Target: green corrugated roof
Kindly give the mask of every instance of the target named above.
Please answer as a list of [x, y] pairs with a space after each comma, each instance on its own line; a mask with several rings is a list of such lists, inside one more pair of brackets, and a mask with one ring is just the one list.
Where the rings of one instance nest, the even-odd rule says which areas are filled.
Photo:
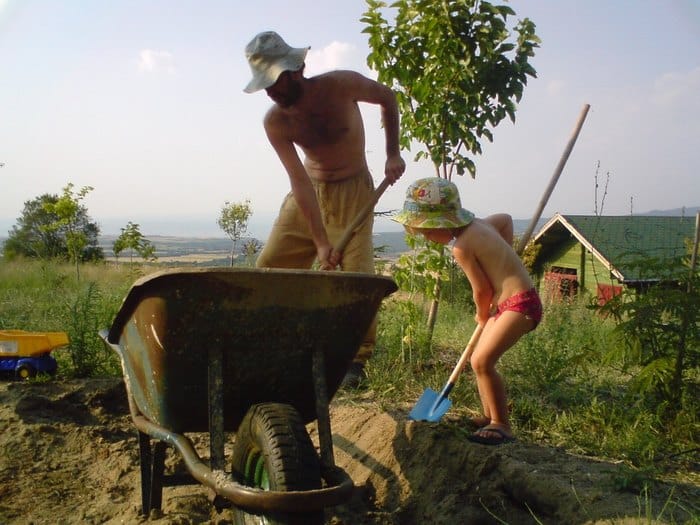
[[637, 255], [662, 259], [669, 259], [687, 254], [686, 239], [694, 239], [695, 217], [641, 216], [611, 216], [561, 215], [557, 214], [545, 225], [536, 238], [544, 240], [549, 230], [557, 230], [563, 226], [589, 249], [598, 253], [604, 261], [624, 275], [624, 280], [635, 280], [638, 276], [630, 275], [630, 271], [619, 268], [623, 260], [629, 262], [631, 256]]

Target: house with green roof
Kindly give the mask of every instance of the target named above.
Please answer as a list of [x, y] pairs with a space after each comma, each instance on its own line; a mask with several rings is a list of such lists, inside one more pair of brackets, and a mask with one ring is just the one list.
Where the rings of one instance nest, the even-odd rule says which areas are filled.
[[540, 289], [544, 296], [555, 297], [570, 296], [584, 290], [604, 302], [621, 291], [624, 286], [638, 288], [660, 280], [658, 276], [649, 275], [640, 268], [639, 261], [650, 259], [663, 261], [687, 255], [695, 235], [696, 217], [563, 215], [558, 213], [547, 221], [533, 239], [536, 254], [532, 268], [540, 277]]

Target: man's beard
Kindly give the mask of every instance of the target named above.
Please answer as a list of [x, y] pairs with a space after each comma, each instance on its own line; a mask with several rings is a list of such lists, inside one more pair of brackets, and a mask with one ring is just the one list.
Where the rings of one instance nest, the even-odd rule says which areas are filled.
[[293, 105], [301, 98], [302, 92], [302, 86], [300, 82], [290, 82], [286, 94], [283, 96], [277, 97], [274, 99], [277, 104], [282, 107], [285, 108], [289, 107]]

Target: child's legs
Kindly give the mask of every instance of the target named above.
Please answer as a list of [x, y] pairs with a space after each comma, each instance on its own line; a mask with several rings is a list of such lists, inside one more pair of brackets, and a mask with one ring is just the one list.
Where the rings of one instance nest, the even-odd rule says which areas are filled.
[[496, 370], [496, 364], [499, 358], [525, 334], [533, 328], [533, 321], [526, 318], [523, 314], [511, 311], [507, 311], [502, 313], [496, 321], [491, 317], [486, 324], [470, 361], [476, 377], [477, 386], [485, 415], [491, 418], [492, 422], [509, 427], [506, 394], [503, 380]]

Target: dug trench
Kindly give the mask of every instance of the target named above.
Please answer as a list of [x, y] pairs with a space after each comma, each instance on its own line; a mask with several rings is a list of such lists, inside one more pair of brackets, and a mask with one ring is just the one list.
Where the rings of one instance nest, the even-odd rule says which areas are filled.
[[[348, 503], [326, 509], [326, 523], [334, 525], [397, 524], [619, 524], [646, 523], [650, 512], [656, 523], [684, 523], [692, 521], [692, 502], [700, 502], [700, 487], [689, 483], [656, 483], [650, 494], [642, 498], [638, 490], [617, 490], [615, 482], [622, 464], [573, 454], [561, 449], [523, 440], [494, 448], [468, 442], [462, 419], [449, 413], [440, 423], [410, 422], [406, 416], [410, 406], [387, 410], [375, 403], [370, 392], [359, 397], [336, 396], [330, 408], [336, 463], [351, 476], [357, 488]], [[232, 522], [227, 511], [218, 513], [207, 499], [207, 491], [201, 484], [163, 488], [163, 509], [142, 517], [137, 433], [130, 418], [124, 385], [120, 379], [90, 379], [65, 381], [0, 383], [0, 524], [224, 524]], [[170, 449], [165, 464], [169, 471], [185, 470], [181, 459]], [[188, 435], [204, 458], [208, 449], [207, 434]], [[316, 437], [315, 424], [307, 427], [313, 441]]]

